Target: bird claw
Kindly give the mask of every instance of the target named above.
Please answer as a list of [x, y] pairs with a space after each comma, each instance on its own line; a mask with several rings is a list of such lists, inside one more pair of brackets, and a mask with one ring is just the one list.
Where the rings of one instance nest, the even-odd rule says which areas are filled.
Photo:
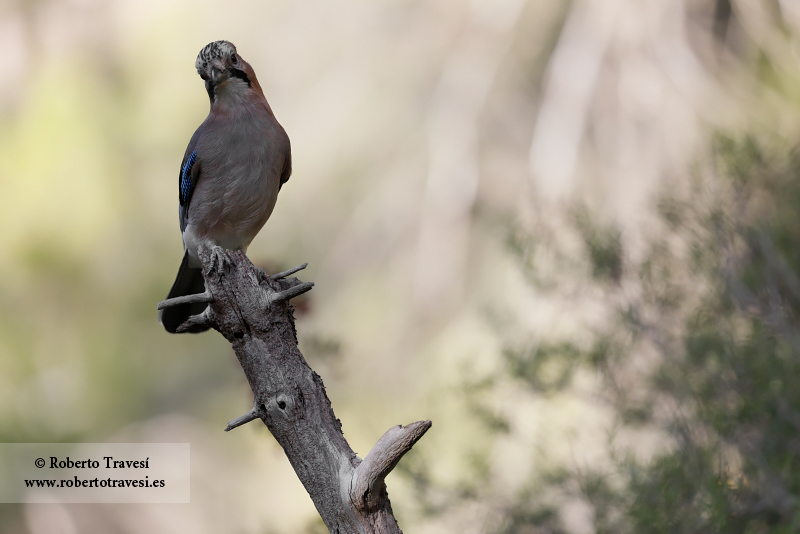
[[[225, 270], [227, 266], [231, 264], [231, 260], [228, 258], [226, 249], [216, 245], [211, 245], [208, 249], [208, 271], [209, 273], [214, 271], [221, 272]], [[198, 256], [202, 258], [205, 247], [203, 244], [198, 247]], [[207, 261], [203, 261], [204, 265]]]
[[216, 246], [212, 248], [212, 265], [217, 268], [218, 271], [223, 271], [231, 263], [227, 255], [227, 251], [221, 247]]

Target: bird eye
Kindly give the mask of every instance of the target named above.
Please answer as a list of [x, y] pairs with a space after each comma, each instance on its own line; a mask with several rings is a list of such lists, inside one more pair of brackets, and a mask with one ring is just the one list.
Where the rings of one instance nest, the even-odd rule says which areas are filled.
[[237, 64], [238, 61], [236, 56], [237, 55], [233, 54], [231, 56], [231, 63], [233, 64]]

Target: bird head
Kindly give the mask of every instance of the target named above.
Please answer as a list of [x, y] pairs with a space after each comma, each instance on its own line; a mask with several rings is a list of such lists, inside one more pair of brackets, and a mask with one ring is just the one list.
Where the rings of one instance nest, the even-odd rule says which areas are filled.
[[223, 40], [209, 43], [199, 53], [196, 60], [196, 68], [199, 75], [203, 79], [212, 104], [227, 96], [233, 97], [246, 95], [249, 90], [254, 90], [260, 93], [261, 90], [252, 67], [238, 55], [236, 48], [232, 43]]

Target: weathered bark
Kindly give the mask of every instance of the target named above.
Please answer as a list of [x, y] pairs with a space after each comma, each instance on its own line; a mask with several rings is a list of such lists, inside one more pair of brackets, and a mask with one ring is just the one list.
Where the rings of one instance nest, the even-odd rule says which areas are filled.
[[352, 451], [342, 433], [340, 421], [335, 417], [321, 378], [309, 367], [298, 349], [293, 313], [289, 299], [309, 290], [313, 284], [286, 277], [302, 269], [305, 265], [271, 276], [252, 265], [243, 252], [232, 252], [216, 247], [200, 251], [206, 285], [206, 293], [159, 303], [159, 309], [185, 301], [210, 302], [203, 314], [190, 318], [178, 331], [189, 331], [205, 324], [217, 330], [231, 343], [254, 394], [253, 409], [228, 423], [227, 431], [257, 418], [261, 419], [281, 446], [331, 533], [402, 533], [393, 515], [384, 480], [400, 459], [431, 426], [430, 420], [390, 428], [378, 441], [363, 461]]

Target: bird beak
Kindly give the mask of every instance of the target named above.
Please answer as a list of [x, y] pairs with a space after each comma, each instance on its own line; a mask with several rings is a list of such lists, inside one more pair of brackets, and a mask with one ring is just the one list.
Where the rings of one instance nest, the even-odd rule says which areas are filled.
[[229, 73], [224, 70], [220, 70], [216, 68], [212, 68], [211, 73], [211, 80], [214, 85], [218, 85], [225, 81], [229, 78]]

